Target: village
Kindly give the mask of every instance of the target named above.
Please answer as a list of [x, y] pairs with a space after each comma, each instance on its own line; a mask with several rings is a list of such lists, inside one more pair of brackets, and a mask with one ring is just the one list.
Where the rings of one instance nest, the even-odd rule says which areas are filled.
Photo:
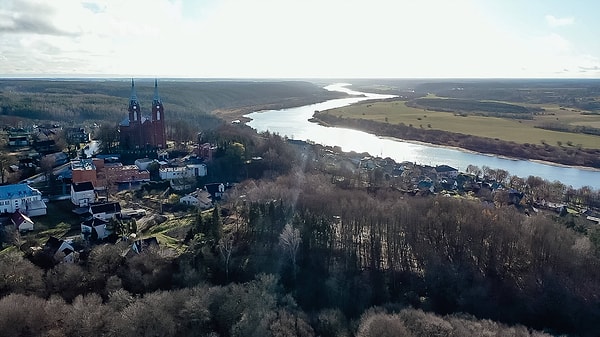
[[[163, 222], [168, 218], [161, 216], [156, 220], [158, 214], [163, 214], [163, 202], [176, 203], [201, 210], [209, 210], [231, 185], [227, 183], [198, 183], [201, 178], [207, 175], [207, 164], [211, 159], [216, 147], [208, 143], [198, 144], [189, 148], [187, 155], [170, 159], [164, 129], [162, 105], [156, 82], [152, 117], [141, 115], [133, 81], [128, 115], [120, 125], [121, 144], [125, 144], [122, 153], [100, 154], [99, 142], [91, 139], [95, 126], [62, 128], [59, 124], [37, 125], [4, 128], [4, 147], [11, 161], [10, 165], [5, 165], [7, 158], [2, 159], [2, 185], [0, 189], [0, 221], [3, 226], [2, 237], [3, 247], [19, 243], [19, 248], [47, 267], [55, 263], [76, 261], [80, 253], [94, 243], [115, 243], [121, 241], [128, 242], [128, 247], [124, 254], [137, 253], [149, 245], [158, 246], [158, 240], [154, 237], [141, 237], [136, 226], [136, 219], [143, 223], [148, 221]], [[119, 198], [121, 192], [140, 190], [143, 183], [160, 182], [161, 196], [152, 196], [143, 201], [133, 203]], [[62, 224], [64, 229], [60, 235], [39, 236], [43, 231]], [[124, 164], [121, 156], [125, 152], [128, 163]], [[56, 235], [61, 231], [49, 231]]]
[[[123, 255], [137, 254], [147, 247], [159, 247], [175, 255], [187, 232], [181, 230], [159, 235], [151, 227], [200, 212], [210, 211], [237, 182], [207, 179], [209, 167], [218, 149], [217, 145], [202, 141], [202, 136], [182, 149], [166, 139], [164, 128], [164, 111], [156, 80], [151, 116], [142, 116], [133, 80], [127, 118], [119, 124], [120, 153], [101, 153], [99, 139], [93, 139], [94, 125], [63, 128], [59, 125], [31, 125], [19, 128], [5, 127], [4, 145], [18, 162], [2, 168], [2, 185], [0, 189], [0, 220], [3, 225], [3, 246], [17, 244], [21, 250], [45, 267], [61, 262], [73, 262], [95, 243], [125, 243]], [[326, 147], [308, 142], [288, 139], [287, 143], [304, 156], [312, 158], [316, 167], [332, 176], [332, 182], [339, 186], [373, 190], [389, 188], [411, 196], [439, 195], [480, 200], [492, 207], [513, 205], [527, 214], [543, 209], [562, 215], [567, 214], [567, 205], [561, 202], [562, 197], [546, 190], [545, 197], [532, 199], [525, 191], [527, 185], [524, 179], [510, 176], [506, 171], [487, 168], [469, 167], [466, 173], [447, 165], [430, 166], [407, 162], [397, 163], [393, 159], [374, 157], [364, 154], [342, 152], [339, 148]], [[591, 223], [600, 223], [599, 217], [585, 207], [579, 210]], [[255, 156], [242, 163], [248, 167], [264, 159]], [[54, 230], [57, 222], [63, 231]], [[235, 123], [231, 127], [242, 127]]]

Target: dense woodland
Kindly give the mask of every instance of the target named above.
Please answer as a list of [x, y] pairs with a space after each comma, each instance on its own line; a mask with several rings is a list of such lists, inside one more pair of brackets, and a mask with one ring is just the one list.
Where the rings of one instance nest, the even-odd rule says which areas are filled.
[[529, 118], [534, 113], [541, 111], [541, 109], [534, 109], [518, 105], [499, 102], [459, 99], [447, 98], [449, 99], [431, 98], [419, 98], [407, 102], [407, 106], [415, 107], [438, 111], [444, 111], [464, 113], [478, 113], [493, 116], [502, 116], [506, 115], [515, 116], [512, 118]]
[[[78, 336], [82, 335], [137, 336], [469, 336], [491, 335], [514, 336], [544, 336], [548, 333], [593, 336], [600, 334], [600, 260], [600, 239], [596, 231], [568, 228], [555, 214], [528, 216], [517, 207], [495, 205], [475, 199], [439, 197], [413, 197], [386, 187], [368, 188], [339, 184], [339, 175], [353, 176], [350, 171], [327, 172], [321, 166], [318, 152], [295, 148], [276, 135], [255, 135], [248, 127], [229, 125], [205, 135], [221, 147], [211, 169], [221, 167], [223, 177], [239, 177], [240, 182], [214, 210], [197, 214], [191, 222], [179, 256], [162, 249], [147, 249], [139, 255], [125, 257], [126, 244], [95, 245], [78, 263], [42, 268], [13, 247], [0, 253], [0, 336]], [[235, 163], [258, 153], [264, 153], [266, 162], [249, 170]], [[531, 178], [522, 182], [541, 185], [550, 183]]]
[[[91, 245], [82, 250], [78, 263], [52, 266], [39, 262], [32, 254], [18, 250], [25, 242], [15, 233], [2, 231], [5, 249], [0, 252], [0, 336], [424, 336], [544, 336], [563, 334], [574, 336], [599, 336], [600, 328], [600, 229], [571, 214], [563, 217], [553, 213], [528, 214], [523, 207], [500, 202], [494, 197], [411, 196], [374, 171], [367, 178], [347, 167], [333, 168], [323, 163], [320, 148], [293, 145], [277, 135], [267, 133], [258, 135], [244, 125], [219, 123], [205, 129], [191, 128], [195, 132], [202, 131], [203, 140], [219, 146], [204, 182], [225, 181], [239, 182], [214, 209], [204, 212], [187, 209], [190, 220], [177, 255], [164, 247], [144, 250], [140, 255], [125, 254], [129, 249], [126, 243]], [[586, 207], [600, 203], [600, 193], [585, 187], [577, 190], [533, 177], [511, 177], [505, 172], [471, 167], [472, 173], [485, 175], [526, 192], [525, 204], [539, 198]]]
[[[160, 96], [165, 104], [168, 125], [172, 129], [177, 128], [183, 131], [214, 128], [222, 122], [212, 113], [222, 110], [235, 110], [240, 114], [268, 108], [278, 108], [308, 104], [339, 97], [341, 93], [328, 91], [309, 82], [297, 81], [204, 81], [159, 79], [158, 84]], [[127, 117], [127, 107], [131, 86], [129, 79], [119, 80], [78, 80], [0, 79], [0, 120], [9, 125], [16, 127], [19, 121], [27, 120], [42, 121], [53, 121], [65, 124], [80, 125], [95, 122], [102, 124], [116, 125]], [[143, 111], [149, 115], [155, 82], [150, 79], [135, 80], [136, 91]]]

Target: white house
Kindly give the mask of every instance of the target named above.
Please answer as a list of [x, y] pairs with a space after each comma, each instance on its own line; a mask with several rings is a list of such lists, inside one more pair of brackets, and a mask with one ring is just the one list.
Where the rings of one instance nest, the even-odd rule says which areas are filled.
[[135, 253], [139, 254], [146, 249], [157, 248], [159, 247], [159, 243], [157, 238], [155, 237], [152, 237], [148, 238], [134, 241], [131, 248]]
[[435, 170], [439, 178], [440, 177], [451, 178], [455, 178], [457, 177], [459, 173], [458, 169], [451, 167], [447, 165], [440, 165], [435, 167]]
[[92, 182], [88, 181], [84, 182], [74, 183], [71, 186], [71, 200], [74, 205], [81, 207], [85, 207], [96, 202], [96, 194]]
[[[210, 194], [212, 198], [216, 200], [220, 200], [224, 195], [226, 187], [223, 183], [208, 183], [210, 184], [205, 184], [205, 190]], [[231, 185], [227, 184], [228, 188], [229, 187]]]
[[0, 213], [13, 213], [18, 210], [30, 217], [38, 216], [46, 214], [46, 206], [42, 199], [42, 195], [40, 191], [25, 184], [14, 184], [10, 185], [0, 186]]
[[107, 221], [111, 219], [121, 215], [121, 205], [117, 202], [108, 202], [110, 203], [94, 204], [90, 205], [89, 209], [89, 213], [95, 218]]
[[17, 210], [11, 216], [11, 221], [15, 226], [18, 231], [21, 232], [33, 231], [34, 227], [34, 222], [27, 216], [21, 213], [21, 212]]
[[114, 232], [109, 228], [108, 229], [109, 222], [102, 219], [96, 218], [92, 218], [81, 223], [81, 235], [82, 239], [87, 240], [91, 239], [94, 240], [102, 240], [106, 238]]
[[161, 179], [166, 180], [179, 179], [184, 178], [201, 177], [207, 175], [207, 168], [205, 164], [190, 164], [181, 167], [177, 167], [163, 168], [159, 169], [159, 175]]
[[184, 196], [180, 198], [180, 203], [187, 205], [196, 206], [201, 209], [207, 209], [212, 206], [211, 195], [206, 190], [197, 189], [197, 190]]
[[141, 159], [136, 159], [134, 163], [138, 168], [141, 172], [142, 171], [148, 170], [148, 167], [151, 163], [156, 162], [158, 163], [158, 160], [154, 159], [146, 158], [139, 158]]
[[42, 249], [42, 252], [50, 258], [56, 263], [64, 262], [69, 263], [73, 263], [75, 259], [75, 250], [71, 244], [71, 243], [64, 240], [59, 239], [55, 237], [51, 236], [46, 243]]

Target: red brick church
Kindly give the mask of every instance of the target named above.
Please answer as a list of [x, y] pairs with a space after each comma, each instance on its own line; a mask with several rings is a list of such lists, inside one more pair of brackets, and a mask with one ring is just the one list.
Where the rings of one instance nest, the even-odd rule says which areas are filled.
[[120, 140], [120, 144], [121, 148], [126, 150], [141, 149], [151, 149], [166, 148], [166, 139], [164, 119], [164, 108], [158, 92], [157, 80], [155, 78], [154, 89], [154, 97], [152, 103], [152, 111], [151, 116], [143, 116], [137, 96], [133, 79], [131, 85], [131, 93], [129, 101], [128, 113], [128, 117], [119, 124]]

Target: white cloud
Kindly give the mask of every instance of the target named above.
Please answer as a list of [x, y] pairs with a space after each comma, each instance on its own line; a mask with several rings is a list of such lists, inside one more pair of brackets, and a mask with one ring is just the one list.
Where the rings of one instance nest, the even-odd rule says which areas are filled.
[[552, 15], [546, 15], [545, 18], [547, 24], [551, 27], [558, 27], [571, 25], [575, 23], [575, 18], [573, 17], [565, 17], [559, 18]]
[[[114, 74], [125, 76], [251, 77], [514, 77], [541, 76], [565, 69], [595, 69], [596, 62], [584, 61], [576, 55], [573, 44], [563, 35], [553, 34], [532, 37], [522, 32], [514, 34], [488, 20], [471, 0], [444, 1], [440, 0], [410, 1], [380, 0], [252, 0], [208, 0], [208, 7], [193, 0], [66, 0], [58, 1], [14, 0], [0, 10], [0, 53], [5, 61], [0, 64], [0, 74]], [[564, 22], [552, 16], [551, 22]]]

